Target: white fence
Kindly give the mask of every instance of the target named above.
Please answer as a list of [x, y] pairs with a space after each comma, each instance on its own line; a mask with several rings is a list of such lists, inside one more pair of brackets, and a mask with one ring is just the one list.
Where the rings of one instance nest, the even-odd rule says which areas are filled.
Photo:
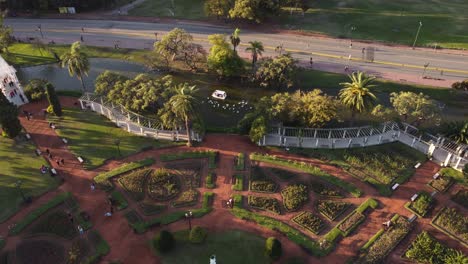
[[468, 163], [468, 145], [462, 144], [458, 144], [448, 139], [441, 137], [437, 137], [419, 130], [409, 124], [392, 122], [388, 122], [375, 126], [356, 127], [350, 128], [326, 129], [302, 128], [275, 126], [271, 127], [269, 131], [258, 144], [261, 145], [312, 148], [348, 148], [369, 146], [398, 141], [403, 143], [428, 155], [445, 166], [450, 166], [460, 170], [464, 165]]
[[[91, 93], [86, 93], [79, 99], [82, 109], [89, 109], [107, 117], [110, 120], [120, 127], [128, 131], [128, 132], [157, 139], [180, 141], [178, 140], [188, 140], [188, 136], [185, 130], [164, 130], [160, 122], [156, 119], [149, 118], [132, 112], [126, 109], [121, 104], [115, 104], [101, 97]], [[198, 133], [191, 132], [192, 140], [200, 141], [202, 140]]]

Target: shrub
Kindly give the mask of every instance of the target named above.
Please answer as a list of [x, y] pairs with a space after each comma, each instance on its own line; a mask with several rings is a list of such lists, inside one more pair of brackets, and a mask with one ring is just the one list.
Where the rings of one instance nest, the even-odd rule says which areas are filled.
[[113, 200], [116, 201], [117, 210], [122, 210], [128, 207], [128, 203], [125, 197], [121, 193], [117, 191], [114, 191], [110, 194]]
[[166, 253], [172, 250], [175, 246], [175, 241], [173, 235], [169, 231], [163, 230], [161, 232], [156, 235], [153, 239], [153, 247], [161, 253]]
[[464, 189], [461, 189], [451, 198], [452, 200], [466, 208], [468, 208], [468, 190]]
[[186, 152], [176, 153], [164, 154], [160, 155], [160, 159], [163, 161], [169, 161], [185, 159], [205, 158], [209, 158], [209, 162], [208, 166], [211, 170], [216, 168], [216, 160], [218, 152], [216, 151], [193, 151], [191, 152]]
[[120, 177], [118, 181], [126, 191], [134, 200], [139, 201], [143, 200], [144, 198], [144, 188], [147, 177], [148, 174], [151, 173], [152, 169], [148, 168], [144, 169], [139, 169]]
[[159, 201], [165, 201], [171, 199], [177, 195], [180, 191], [181, 187], [178, 178], [165, 169], [157, 169], [152, 172], [149, 176], [148, 181], [148, 195], [152, 198]]
[[25, 86], [24, 91], [24, 93], [30, 102], [39, 101], [45, 98], [46, 94], [45, 91], [45, 87], [48, 82], [47, 80], [41, 79], [33, 79], [29, 81], [29, 83]]
[[318, 217], [309, 212], [303, 212], [293, 218], [292, 220], [299, 225], [317, 235], [318, 235], [320, 231], [324, 226], [323, 221]]
[[203, 243], [207, 235], [207, 231], [201, 227], [199, 226], [194, 226], [190, 231], [189, 238], [190, 242], [200, 244], [198, 243]]
[[58, 97], [56, 94], [55, 89], [51, 83], [47, 83], [46, 86], [47, 98], [50, 106], [52, 106], [53, 113], [57, 116], [59, 117], [62, 116], [62, 110], [60, 102]]
[[198, 191], [194, 189], [190, 189], [190, 190], [185, 191], [173, 202], [173, 206], [176, 207], [180, 207], [192, 205], [196, 203], [198, 199], [199, 193]]
[[451, 87], [454, 89], [459, 90], [468, 91], [468, 80], [465, 80], [461, 82], [457, 82], [453, 83]]
[[144, 202], [139, 203], [139, 204], [142, 210], [143, 214], [148, 216], [151, 215], [157, 214], [165, 210], [168, 207], [165, 205], [148, 203]]
[[340, 191], [335, 188], [333, 188], [322, 183], [317, 181], [311, 180], [309, 184], [309, 186], [313, 192], [323, 196], [340, 197], [342, 196]]
[[283, 198], [284, 205], [287, 210], [293, 211], [299, 209], [308, 199], [308, 193], [307, 186], [306, 186], [302, 184], [293, 184], [295, 185], [290, 185], [281, 191], [281, 194]]
[[245, 157], [244, 153], [239, 153], [236, 158], [235, 163], [235, 170], [239, 170], [240, 171], [245, 169]]
[[278, 200], [274, 198], [263, 197], [255, 196], [250, 196], [252, 195], [248, 196], [248, 204], [253, 207], [260, 209], [269, 211], [277, 214], [281, 214], [281, 212]]
[[273, 260], [276, 260], [280, 258], [282, 254], [282, 246], [280, 241], [273, 237], [268, 237], [265, 244], [265, 254]]
[[212, 189], [215, 188], [214, 179], [214, 174], [213, 172], [209, 172], [207, 176], [206, 177], [205, 182], [206, 188]]
[[109, 245], [108, 244], [101, 236], [97, 231], [93, 230], [89, 233], [88, 238], [90, 242], [94, 247], [95, 254], [89, 257], [82, 262], [83, 264], [87, 264], [98, 263], [102, 256], [103, 256], [107, 255], [110, 249]]
[[146, 166], [152, 165], [155, 161], [155, 160], [151, 158], [129, 163], [126, 163], [110, 171], [98, 174], [95, 178], [94, 176], [94, 181], [98, 184], [111, 184], [109, 183], [108, 183], [111, 178], [130, 171]]
[[433, 199], [431, 195], [428, 193], [423, 191], [419, 193], [417, 198], [412, 202], [406, 204], [405, 206], [411, 211], [422, 217], [426, 215], [429, 210], [431, 205], [432, 205]]
[[233, 186], [232, 184], [232, 189], [236, 191], [242, 191], [243, 189], [243, 175], [241, 174], [237, 174], [234, 176], [235, 182]]
[[342, 214], [350, 205], [350, 203], [331, 200], [319, 200], [317, 203], [317, 207], [320, 213], [330, 220], [331, 221], [335, 220], [338, 216]]

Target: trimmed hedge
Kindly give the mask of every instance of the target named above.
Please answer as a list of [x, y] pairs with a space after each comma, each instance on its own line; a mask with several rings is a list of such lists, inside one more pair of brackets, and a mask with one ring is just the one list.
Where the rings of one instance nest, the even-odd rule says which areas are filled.
[[270, 237], [266, 239], [265, 246], [265, 254], [273, 260], [276, 260], [280, 258], [282, 254], [282, 249], [281, 242], [274, 237]]
[[205, 179], [205, 184], [206, 188], [212, 189], [215, 188], [214, 177], [215, 179], [214, 172], [209, 172]]
[[166, 209], [168, 207], [165, 205], [157, 204], [153, 204], [142, 202], [138, 204], [139, 205], [144, 215], [148, 216], [153, 215], [160, 213]]
[[241, 171], [245, 169], [245, 154], [243, 153], [239, 153], [236, 158], [235, 163], [235, 170]]
[[124, 164], [112, 170], [107, 172], [101, 173], [94, 177], [94, 181], [99, 185], [103, 186], [105, 188], [111, 188], [113, 187], [111, 182], [109, 181], [111, 178], [130, 171], [146, 166], [152, 165], [155, 161], [155, 160], [151, 158], [146, 159], [134, 162]]
[[93, 230], [88, 234], [89, 241], [94, 245], [95, 250], [95, 254], [83, 261], [82, 263], [87, 264], [91, 264], [98, 263], [101, 259], [104, 256], [108, 254], [110, 250], [110, 246], [108, 245], [107, 241], [105, 241], [97, 231]]
[[243, 191], [243, 175], [241, 174], [237, 174], [233, 177], [235, 178], [235, 182], [232, 186], [232, 190], [239, 191]]
[[66, 200], [71, 197], [71, 193], [69, 192], [64, 192], [66, 193], [61, 193], [57, 195], [46, 203], [35, 209], [23, 218], [23, 219], [16, 223], [16, 225], [9, 230], [9, 234], [12, 235], [17, 235], [33, 222], [38, 219], [38, 218], [49, 210], [57, 206], [62, 203]]
[[278, 165], [294, 169], [300, 170], [318, 177], [332, 184], [340, 187], [352, 194], [355, 197], [359, 197], [362, 195], [362, 191], [352, 184], [342, 180], [323, 171], [317, 167], [307, 163], [289, 160], [278, 158], [276, 156], [272, 155], [265, 154], [265, 155], [257, 153], [252, 153], [249, 159]]
[[171, 161], [185, 159], [207, 158], [208, 158], [209, 162], [208, 166], [211, 170], [216, 168], [216, 160], [218, 153], [217, 151], [192, 151], [190, 152], [173, 153], [165, 154], [161, 154], [160, 157], [161, 161]]
[[126, 199], [123, 194], [118, 191], [112, 191], [110, 195], [111, 195], [112, 199], [116, 201], [117, 205], [117, 210], [122, 210], [127, 208], [128, 207], [128, 203]]
[[432, 196], [428, 193], [424, 191], [422, 191], [418, 193], [418, 197], [414, 201], [405, 203], [405, 208], [406, 208], [420, 217], [424, 217], [429, 211], [433, 202], [433, 200]]

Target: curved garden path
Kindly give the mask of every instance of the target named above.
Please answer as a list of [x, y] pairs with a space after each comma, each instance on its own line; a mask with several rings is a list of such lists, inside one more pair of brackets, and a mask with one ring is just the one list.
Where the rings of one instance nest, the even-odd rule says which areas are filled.
[[[193, 220], [193, 224], [205, 227], [211, 231], [222, 231], [228, 229], [239, 229], [252, 232], [262, 236], [277, 236], [281, 241], [286, 253], [280, 261], [292, 256], [298, 256], [306, 259], [308, 263], [344, 263], [349, 257], [353, 256], [366, 241], [381, 228], [381, 224], [395, 213], [405, 216], [412, 214], [402, 206], [419, 190], [431, 191], [427, 185], [433, 174], [439, 170], [439, 166], [431, 162], [424, 163], [409, 180], [395, 191], [391, 197], [381, 197], [374, 188], [352, 177], [341, 169], [318, 160], [306, 158], [277, 150], [270, 150], [258, 147], [250, 142], [248, 138], [236, 135], [216, 134], [209, 134], [197, 149], [214, 149], [219, 151], [219, 159], [216, 174], [216, 188], [211, 190], [215, 195], [212, 212], [201, 218]], [[308, 162], [331, 174], [354, 184], [365, 193], [361, 198], [346, 198], [344, 199], [358, 205], [371, 196], [375, 198], [381, 203], [378, 208], [369, 213], [367, 219], [356, 232], [340, 241], [332, 254], [319, 260], [309, 255], [297, 245], [278, 233], [251, 222], [235, 218], [224, 205], [234, 192], [231, 188], [231, 178], [234, 173], [233, 168], [234, 157], [240, 152], [248, 153], [255, 152], [274, 154], [280, 157]], [[29, 121], [20, 116], [20, 121], [39, 149], [43, 151], [48, 147], [55, 157], [65, 158], [65, 165], [56, 169], [65, 182], [57, 189], [49, 192], [35, 199], [33, 203], [23, 208], [6, 222], [0, 225], [0, 236], [7, 236], [8, 226], [18, 221], [34, 209], [47, 201], [60, 192], [69, 191], [75, 196], [82, 209], [90, 214], [94, 226], [109, 244], [111, 248], [110, 253], [103, 258], [103, 263], [118, 259], [126, 263], [160, 263], [151, 251], [148, 244], [156, 228], [141, 235], [134, 234], [120, 211], [109, 217], [103, 216], [108, 207], [105, 191], [90, 191], [90, 184], [93, 177], [100, 172], [110, 170], [125, 162], [137, 160], [147, 157], [157, 158], [156, 166], [161, 164], [158, 157], [163, 153], [187, 150], [187, 146], [144, 151], [119, 160], [108, 161], [103, 166], [91, 171], [84, 170], [75, 157], [39, 113], [47, 106], [46, 102], [26, 104], [23, 109], [35, 114], [33, 119]], [[429, 217], [417, 220], [414, 229], [409, 236], [412, 240], [422, 229], [427, 230], [453, 248], [463, 249], [462, 245], [433, 228], [429, 223], [433, 215], [444, 205], [456, 206], [446, 194], [436, 194], [438, 203]], [[391, 253], [387, 263], [397, 263], [402, 262], [400, 257], [411, 240], [407, 238]], [[66, 107], [77, 107], [75, 98], [61, 97], [62, 105]], [[166, 227], [171, 230], [187, 229], [186, 221], [179, 221]], [[13, 237], [7, 239], [6, 249], [13, 249], [19, 240]], [[136, 207], [130, 198], [128, 207]], [[208, 189], [200, 188], [202, 192]], [[244, 190], [243, 195], [249, 194]]]

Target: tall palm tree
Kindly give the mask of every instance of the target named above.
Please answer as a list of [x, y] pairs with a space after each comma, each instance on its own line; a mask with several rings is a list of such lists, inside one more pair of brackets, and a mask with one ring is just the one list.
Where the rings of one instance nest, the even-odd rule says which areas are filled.
[[349, 76], [351, 82], [340, 83], [341, 86], [343, 86], [339, 93], [339, 97], [342, 104], [350, 109], [352, 114], [352, 124], [356, 113], [361, 113], [370, 111], [374, 107], [377, 100], [376, 96], [369, 90], [376, 86], [371, 84], [376, 77], [367, 76], [362, 72], [356, 72]]
[[76, 42], [72, 44], [69, 52], [62, 55], [60, 59], [61, 59], [61, 67], [63, 68], [67, 67], [69, 73], [71, 77], [76, 76], [81, 82], [83, 92], [87, 91], [86, 90], [83, 79], [84, 75], [87, 76], [90, 69], [90, 65], [87, 54], [82, 51], [80, 42]]
[[254, 69], [254, 67], [258, 59], [258, 56], [261, 56], [264, 51], [264, 47], [262, 43], [263, 42], [255, 41], [249, 41], [250, 46], [246, 48], [246, 51], [250, 52], [252, 56], [252, 65]]
[[233, 49], [235, 52], [237, 47], [240, 43], [240, 36], [239, 38], [240, 33], [240, 29], [236, 28], [233, 33], [230, 37], [231, 43], [233, 45]]
[[169, 104], [171, 105], [172, 111], [176, 117], [182, 119], [185, 123], [186, 130], [188, 135], [188, 139], [187, 146], [192, 146], [192, 142], [190, 130], [190, 123], [193, 119], [193, 118], [196, 113], [196, 106], [198, 105], [198, 101], [195, 95], [199, 90], [194, 86], [190, 86], [186, 83], [179, 85], [176, 89], [176, 94], [172, 96], [169, 100]]

